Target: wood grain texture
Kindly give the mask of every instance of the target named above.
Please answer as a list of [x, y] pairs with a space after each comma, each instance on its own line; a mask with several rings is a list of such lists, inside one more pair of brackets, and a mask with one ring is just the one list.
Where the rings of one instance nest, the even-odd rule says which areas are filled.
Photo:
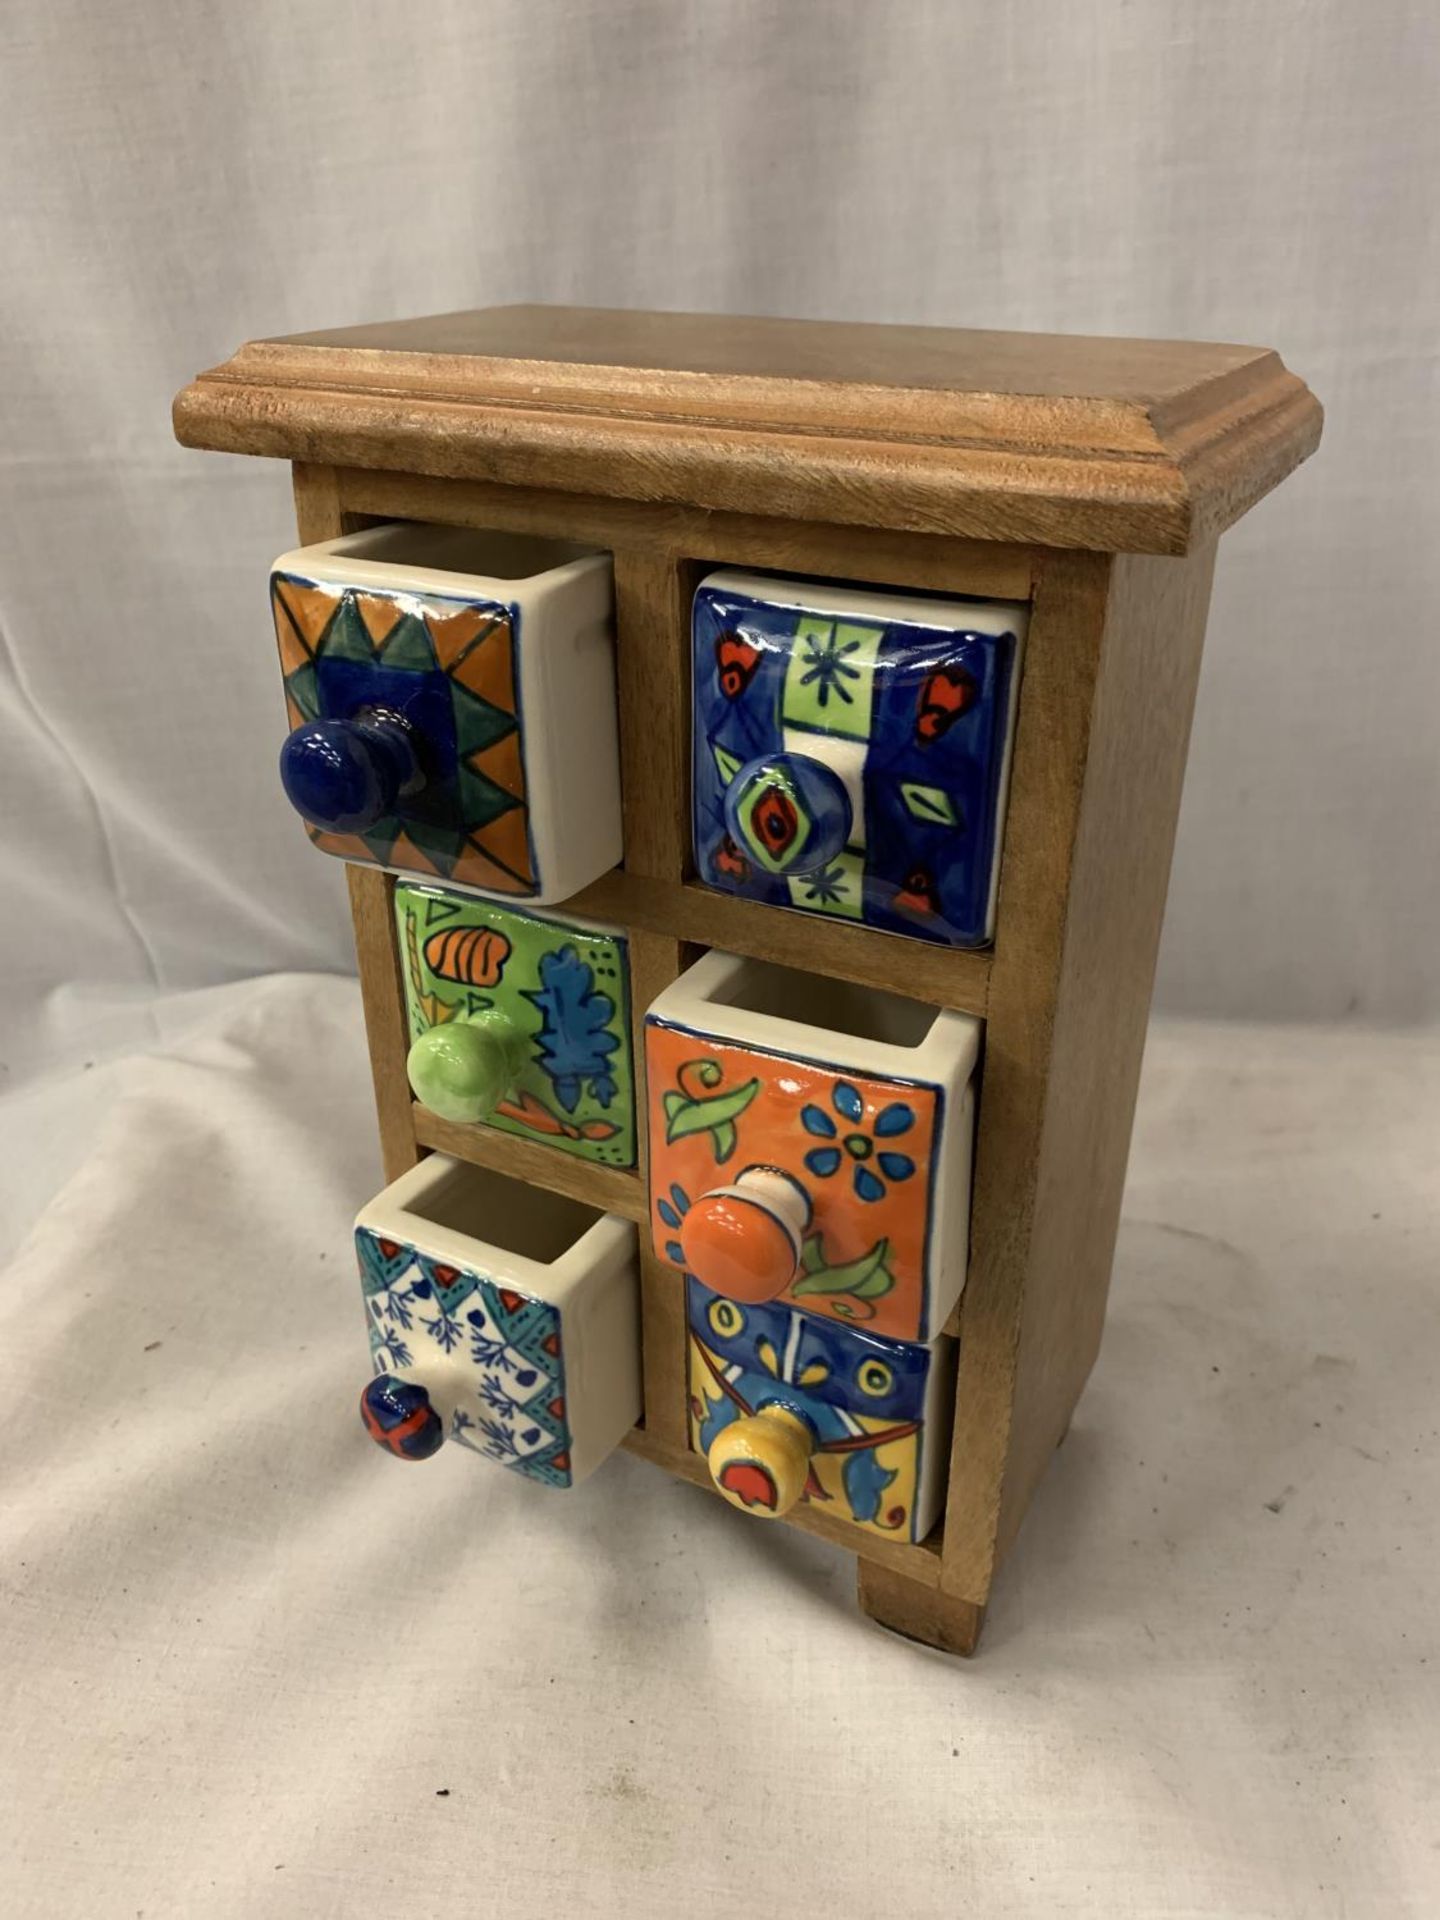
[[878, 1624], [903, 1636], [953, 1654], [968, 1656], [976, 1652], [985, 1616], [984, 1607], [949, 1594], [941, 1588], [915, 1579], [909, 1571], [860, 1558], [858, 1564], [858, 1598], [861, 1611]]
[[1179, 554], [1214, 536], [1314, 450], [1321, 429], [1318, 403], [1271, 351], [1245, 347], [534, 307], [497, 309], [250, 343], [177, 396], [174, 430], [185, 445], [774, 517], [1095, 549]]
[[418, 1162], [421, 1155], [414, 1124], [412, 1098], [407, 1075], [408, 1027], [393, 911], [394, 877], [378, 869], [349, 865], [347, 872], [368, 1046], [370, 1055], [385, 1178], [388, 1184]]
[[449, 481], [405, 474], [348, 469], [338, 474], [341, 503], [347, 514], [366, 519], [409, 519], [524, 533], [551, 534], [562, 525], [570, 538], [617, 553], [636, 552], [646, 557], [850, 579], [874, 585], [954, 592], [999, 599], [1029, 600], [1035, 553], [1023, 546], [945, 536], [763, 518], [752, 514], [714, 512], [672, 504], [653, 504], [474, 481]]
[[654, 932], [667, 932], [700, 948], [715, 947], [789, 967], [828, 973], [926, 1002], [984, 1015], [992, 960], [989, 951], [950, 949], [873, 929], [836, 923], [826, 925], [818, 942], [815, 915], [721, 893], [695, 882], [679, 885], [617, 870], [569, 900], [564, 909]]
[[450, 1122], [412, 1099], [413, 1136], [422, 1147], [441, 1151], [474, 1165], [484, 1167], [642, 1224], [648, 1213], [644, 1191], [636, 1170], [605, 1166], [584, 1160], [550, 1145], [523, 1139], [490, 1126]]
[[989, 1594], [1008, 1450], [1021, 1311], [1029, 1272], [1029, 1253], [1073, 846], [1079, 819], [1111, 561], [1108, 556], [1056, 554], [1037, 579], [1019, 703], [988, 1005], [973, 1177], [970, 1266], [959, 1312], [961, 1347], [947, 1514], [944, 1581], [949, 1592], [982, 1605]]
[[[1107, 1300], [1212, 580], [1213, 547], [1180, 562], [1121, 556], [1112, 568], [1079, 826], [1073, 850], [1063, 956], [1057, 988], [1027, 1278], [1020, 1324], [1010, 1440], [1002, 1489], [996, 1552], [1003, 1559], [1043, 1469], [1061, 1440], [1098, 1351]], [[1164, 672], [1156, 672], [1155, 631], [1165, 633]]]
[[1049, 1456], [1063, 1436], [1096, 1352], [1105, 1308], [1213, 562], [1208, 548], [1183, 562], [1060, 555], [1038, 582], [1017, 742], [997, 944], [991, 983], [972, 1213], [972, 1259], [959, 1314], [961, 1353], [942, 1577], [945, 1592], [981, 1605]]

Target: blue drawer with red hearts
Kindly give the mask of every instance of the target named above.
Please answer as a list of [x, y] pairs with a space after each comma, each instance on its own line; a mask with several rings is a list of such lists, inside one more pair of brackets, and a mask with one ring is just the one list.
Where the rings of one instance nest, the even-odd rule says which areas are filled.
[[711, 886], [766, 902], [959, 947], [981, 947], [993, 939], [1000, 847], [1028, 608], [1018, 603], [955, 599], [721, 571], [701, 581], [693, 606], [693, 829], [698, 875]]
[[929, 1534], [944, 1507], [958, 1345], [945, 1334], [924, 1345], [883, 1339], [779, 1303], [748, 1304], [714, 1292], [692, 1276], [687, 1279], [689, 1421], [691, 1449], [706, 1456], [715, 1489], [734, 1505], [758, 1518], [779, 1518], [800, 1500], [870, 1532], [918, 1543]]

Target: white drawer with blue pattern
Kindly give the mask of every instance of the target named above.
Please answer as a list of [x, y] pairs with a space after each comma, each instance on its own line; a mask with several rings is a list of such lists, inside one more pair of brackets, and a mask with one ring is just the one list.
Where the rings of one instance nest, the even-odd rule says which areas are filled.
[[374, 1374], [361, 1395], [361, 1418], [369, 1435], [396, 1459], [427, 1460], [447, 1439], [548, 1487], [577, 1485], [616, 1448], [641, 1415], [640, 1318], [637, 1231], [632, 1223], [497, 1173], [434, 1153], [387, 1188], [356, 1219], [356, 1241]]

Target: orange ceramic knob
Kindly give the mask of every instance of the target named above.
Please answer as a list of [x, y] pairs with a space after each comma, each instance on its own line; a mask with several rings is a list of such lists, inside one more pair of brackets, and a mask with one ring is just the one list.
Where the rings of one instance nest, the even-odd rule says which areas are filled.
[[810, 1217], [809, 1200], [797, 1182], [775, 1168], [748, 1168], [731, 1186], [715, 1189], [697, 1199], [683, 1219], [679, 1238], [686, 1269], [712, 1290], [742, 1303], [755, 1304], [775, 1299], [792, 1283], [799, 1268], [803, 1236]]

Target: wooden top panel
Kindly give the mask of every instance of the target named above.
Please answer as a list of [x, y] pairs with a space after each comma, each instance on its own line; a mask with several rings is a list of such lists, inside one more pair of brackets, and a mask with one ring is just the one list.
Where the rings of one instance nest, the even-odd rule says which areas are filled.
[[185, 389], [176, 402], [176, 434], [186, 444], [334, 464], [489, 480], [732, 511], [1103, 550], [1180, 552], [1227, 526], [1315, 448], [1320, 407], [1272, 351], [1247, 347], [518, 305], [256, 341]]

